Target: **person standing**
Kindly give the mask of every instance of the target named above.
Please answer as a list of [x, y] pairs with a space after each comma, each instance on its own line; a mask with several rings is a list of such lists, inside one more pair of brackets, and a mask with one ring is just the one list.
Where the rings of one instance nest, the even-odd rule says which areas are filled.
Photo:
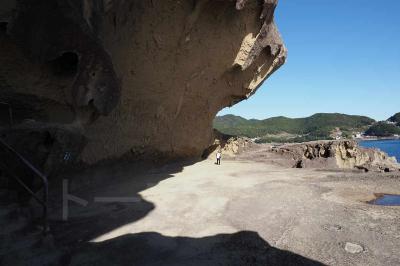
[[220, 165], [221, 159], [221, 153], [219, 150], [216, 155], [217, 165]]

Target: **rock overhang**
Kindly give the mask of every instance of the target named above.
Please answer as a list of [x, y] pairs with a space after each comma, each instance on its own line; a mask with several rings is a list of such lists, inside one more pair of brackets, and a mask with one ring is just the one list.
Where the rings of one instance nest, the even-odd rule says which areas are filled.
[[[70, 127], [79, 132], [87, 139], [81, 153], [76, 159], [89, 163], [125, 155], [142, 157], [147, 156], [187, 157], [199, 156], [213, 142], [212, 121], [218, 111], [251, 96], [267, 78], [286, 61], [287, 50], [274, 22], [274, 14], [278, 0], [250, 1], [241, 0], [153, 1], [127, 1], [41, 0], [29, 1], [4, 1], [1, 20], [7, 22], [7, 33], [2, 33], [1, 63], [7, 65], [0, 73], [2, 90], [0, 97], [14, 104], [28, 97], [35, 112], [21, 111], [20, 123], [27, 119], [36, 121], [42, 125], [48, 123], [50, 129], [61, 123], [63, 128]], [[69, 75], [60, 75], [53, 68], [52, 61], [67, 64], [66, 69], [76, 69]], [[72, 62], [76, 64], [76, 68], [69, 66]], [[25, 72], [20, 74], [21, 65]]]

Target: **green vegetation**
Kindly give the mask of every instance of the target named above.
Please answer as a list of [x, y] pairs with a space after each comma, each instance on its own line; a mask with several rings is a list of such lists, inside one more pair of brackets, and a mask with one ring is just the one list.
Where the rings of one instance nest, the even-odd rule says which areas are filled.
[[400, 125], [400, 112], [398, 113], [397, 113], [388, 119], [388, 121], [395, 123], [397, 123], [397, 127], [398, 126]]
[[365, 135], [379, 137], [391, 137], [395, 135], [400, 135], [400, 112], [395, 114], [385, 121], [381, 121], [374, 124], [367, 130], [366, 129]]
[[298, 118], [276, 117], [263, 120], [252, 119], [248, 120], [238, 116], [228, 115], [217, 117], [214, 121], [214, 128], [226, 134], [242, 136], [246, 136], [252, 138], [260, 138], [258, 142], [299, 142], [323, 139], [330, 139], [333, 132], [338, 127], [344, 136], [350, 136], [355, 132], [362, 132], [375, 122], [373, 119], [363, 116], [355, 116], [335, 113], [333, 114], [320, 113], [306, 118]]
[[381, 121], [383, 122], [379, 122], [371, 126], [365, 133], [366, 135], [380, 137], [389, 137], [395, 135], [395, 134], [400, 135], [400, 127], [397, 126], [392, 124], [388, 124], [387, 122]]

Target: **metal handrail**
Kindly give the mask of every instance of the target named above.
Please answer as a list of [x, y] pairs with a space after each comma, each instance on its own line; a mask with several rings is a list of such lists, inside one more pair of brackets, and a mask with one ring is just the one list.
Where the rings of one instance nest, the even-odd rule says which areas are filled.
[[43, 218], [43, 232], [46, 233], [48, 228], [47, 214], [48, 194], [48, 180], [46, 176], [42, 173], [26, 159], [21, 155], [14, 149], [0, 138], [0, 144], [17, 157], [26, 166], [35, 174], [41, 179], [44, 190], [43, 197], [43, 199], [40, 199], [24, 182], [13, 173], [9, 173], [11, 176], [13, 178], [34, 198], [42, 205], [43, 209], [42, 220]]

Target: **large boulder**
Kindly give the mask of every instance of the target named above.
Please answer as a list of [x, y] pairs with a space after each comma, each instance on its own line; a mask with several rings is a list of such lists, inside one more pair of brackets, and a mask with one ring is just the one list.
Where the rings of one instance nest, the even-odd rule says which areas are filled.
[[[241, 0], [145, 0], [91, 0], [5, 0], [0, 3], [0, 91], [1, 111], [0, 122], [3, 127], [24, 123], [28, 118], [34, 132], [36, 122], [43, 128], [43, 123], [54, 129], [48, 133], [66, 130], [79, 134], [86, 139], [77, 150], [82, 151], [76, 159], [89, 163], [124, 155], [182, 157], [200, 156], [213, 141], [212, 121], [218, 111], [245, 99], [252, 95], [268, 77], [284, 63], [286, 58], [286, 49], [274, 22], [274, 11], [278, 0], [251, 1]], [[56, 150], [61, 153], [50, 157], [64, 156], [65, 151]], [[13, 112], [13, 117], [9, 117], [9, 109]]]
[[367, 171], [396, 171], [400, 170], [400, 164], [397, 162], [395, 157], [390, 157], [385, 153], [377, 149], [371, 149], [360, 147], [356, 141], [348, 140], [341, 140], [337, 141], [315, 141], [303, 143], [286, 144], [284, 145], [273, 147], [272, 151], [293, 162], [293, 167], [302, 168], [329, 168], [352, 169], [361, 169]]

